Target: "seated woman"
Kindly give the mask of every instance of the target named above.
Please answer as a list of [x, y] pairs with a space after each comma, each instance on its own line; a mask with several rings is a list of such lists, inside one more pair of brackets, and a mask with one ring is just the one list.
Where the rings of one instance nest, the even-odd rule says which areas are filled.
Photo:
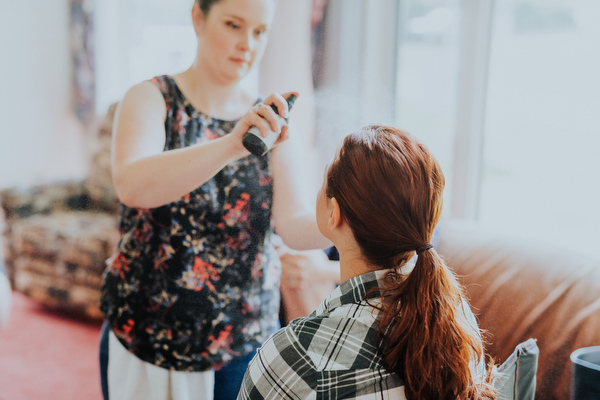
[[[238, 399], [312, 398], [395, 399], [493, 399], [497, 396], [489, 375], [485, 373], [484, 353], [480, 332], [460, 285], [430, 243], [442, 210], [443, 174], [437, 162], [425, 147], [409, 134], [391, 127], [373, 125], [346, 137], [329, 167], [317, 199], [317, 219], [320, 231], [333, 242], [339, 252], [341, 284], [309, 317], [296, 319], [267, 340], [249, 365]], [[409, 262], [416, 252], [416, 263]]]

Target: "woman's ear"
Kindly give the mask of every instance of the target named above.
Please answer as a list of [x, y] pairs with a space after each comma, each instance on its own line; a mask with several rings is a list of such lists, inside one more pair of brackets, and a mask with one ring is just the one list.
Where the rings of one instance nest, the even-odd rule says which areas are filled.
[[198, 37], [200, 33], [201, 27], [204, 21], [204, 14], [199, 5], [198, 2], [194, 1], [194, 4], [192, 10], [192, 20], [194, 29], [197, 37]]
[[335, 197], [328, 198], [329, 206], [328, 227], [332, 230], [338, 228], [341, 224], [343, 222], [339, 205]]

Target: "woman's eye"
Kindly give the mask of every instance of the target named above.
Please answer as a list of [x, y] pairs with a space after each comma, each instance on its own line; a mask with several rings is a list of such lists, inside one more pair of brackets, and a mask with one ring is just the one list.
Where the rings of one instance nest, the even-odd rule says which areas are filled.
[[257, 30], [256, 33], [257, 36], [261, 36], [267, 33], [267, 30], [265, 29], [260, 29], [262, 30]]
[[237, 24], [231, 21], [229, 21], [225, 24], [231, 28], [235, 30], [240, 29], [240, 26]]

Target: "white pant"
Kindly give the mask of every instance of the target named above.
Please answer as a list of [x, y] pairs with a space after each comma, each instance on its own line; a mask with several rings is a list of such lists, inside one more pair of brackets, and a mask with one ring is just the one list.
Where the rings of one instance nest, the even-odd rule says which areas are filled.
[[143, 361], [125, 349], [110, 329], [109, 332], [109, 348], [108, 381], [109, 396], [110, 400], [212, 400], [214, 389], [214, 370], [204, 372], [181, 372], [168, 370]]

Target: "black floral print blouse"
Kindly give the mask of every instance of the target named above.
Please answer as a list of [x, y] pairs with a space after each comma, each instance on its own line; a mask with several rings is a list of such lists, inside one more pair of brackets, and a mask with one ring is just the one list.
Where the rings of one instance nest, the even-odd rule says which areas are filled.
[[[138, 358], [163, 368], [182, 371], [199, 371], [217, 369], [230, 360], [250, 353], [278, 328], [280, 261], [271, 243], [273, 228], [271, 217], [273, 191], [268, 154], [263, 157], [251, 155], [229, 164], [207, 182], [175, 202], [153, 209], [131, 208], [123, 205], [120, 226], [121, 238], [114, 256], [108, 260], [102, 287], [101, 308], [120, 342]], [[230, 132], [236, 122], [214, 119], [195, 109], [184, 96], [171, 76], [159, 76], [151, 80], [162, 92], [167, 106], [165, 150], [181, 148], [220, 137]]]

